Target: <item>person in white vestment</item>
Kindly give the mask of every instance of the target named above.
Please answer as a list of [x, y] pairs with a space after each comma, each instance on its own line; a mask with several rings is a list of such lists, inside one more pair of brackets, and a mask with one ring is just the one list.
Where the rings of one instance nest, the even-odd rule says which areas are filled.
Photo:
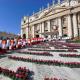
[[2, 39], [0, 39], [0, 51], [2, 48]]
[[8, 37], [7, 39], [6, 46], [9, 51], [10, 42], [10, 39]]

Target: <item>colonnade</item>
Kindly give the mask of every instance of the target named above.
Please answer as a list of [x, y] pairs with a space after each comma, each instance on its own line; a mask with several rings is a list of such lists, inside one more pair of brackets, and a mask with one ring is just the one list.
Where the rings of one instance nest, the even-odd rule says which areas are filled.
[[[67, 15], [68, 24], [67, 25], [68, 30], [67, 33], [68, 31], [67, 36], [69, 39], [73, 37], [77, 37], [78, 35], [78, 28], [77, 15], [76, 13], [72, 14]], [[62, 21], [62, 17], [58, 17], [57, 19], [58, 21], [58, 25], [57, 23], [58, 29], [58, 36], [61, 37], [63, 36], [63, 28], [62, 23], [63, 25]], [[45, 35], [41, 33], [45, 33], [46, 35], [45, 31], [44, 27], [45, 29], [44, 24], [44, 22], [40, 22], [42, 23], [39, 23], [40, 30], [39, 31], [39, 37], [45, 37]], [[47, 25], [48, 31], [46, 32], [51, 32], [51, 29], [50, 20], [47, 20]], [[33, 37], [35, 37], [34, 30], [35, 25], [34, 27], [33, 25], [32, 30], [33, 28], [32, 33]], [[51, 35], [49, 33], [48, 38], [51, 38]]]

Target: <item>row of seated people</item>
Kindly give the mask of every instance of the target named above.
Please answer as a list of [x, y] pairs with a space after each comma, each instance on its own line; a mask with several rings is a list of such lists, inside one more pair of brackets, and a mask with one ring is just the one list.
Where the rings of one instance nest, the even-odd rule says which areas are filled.
[[[46, 49], [50, 49], [49, 46], [50, 45], [48, 45], [43, 41], [38, 41], [40, 42], [36, 41], [34, 45], [32, 41], [31, 44], [33, 45], [29, 47], [31, 48], [35, 48]], [[29, 44], [31, 43], [29, 42], [28, 42]], [[35, 47], [35, 45], [36, 45], [36, 46]]]
[[35, 48], [37, 49], [31, 48], [27, 49], [33, 51], [46, 51], [50, 52], [48, 51], [59, 52], [79, 52], [77, 50], [73, 49], [42, 49], [38, 48], [40, 49]]
[[72, 48], [73, 49], [69, 49], [66, 51], [71, 52], [77, 52], [77, 50]]
[[42, 64], [49, 65], [60, 66], [64, 66], [72, 68], [80, 68], [80, 62], [67, 62], [56, 60], [49, 60], [37, 59], [28, 58], [20, 57], [12, 56], [10, 56], [7, 58], [19, 61], [30, 62], [38, 64]]
[[54, 77], [55, 78], [50, 78], [46, 77], [46, 78], [43, 79], [46, 80], [68, 80], [66, 79], [61, 79]]
[[55, 42], [51, 41], [48, 43], [53, 46], [57, 49], [69, 49], [66, 45], [65, 47], [60, 43], [62, 42], [53, 41]]
[[71, 57], [80, 58], [80, 54], [59, 54], [59, 56], [64, 57]]
[[76, 49], [79, 48], [80, 50], [80, 44], [74, 43], [62, 42], [57, 42], [55, 43], [60, 44], [67, 47], [75, 49], [76, 47]]
[[42, 48], [51, 49], [48, 47], [50, 47], [48, 43], [42, 42], [39, 44], [37, 44], [37, 46]]
[[57, 42], [53, 42], [51, 41], [50, 40], [49, 45], [53, 46], [57, 49], [64, 49], [66, 48], [62, 46], [64, 45], [58, 44]]
[[52, 50], [50, 49], [38, 48], [39, 49], [35, 48], [30, 48], [27, 50], [32, 51], [48, 51], [48, 52]]
[[12, 50], [24, 47], [26, 46], [26, 40], [24, 39], [15, 39], [17, 38], [12, 39], [6, 38], [8, 39], [0, 39], [0, 53], [3, 53], [7, 51], [8, 50]]
[[0, 74], [1, 74], [10, 78], [13, 80], [29, 80], [30, 76], [30, 70], [28, 69], [25, 68], [27, 67], [21, 68], [23, 67], [19, 67], [16, 71], [15, 73], [14, 71], [4, 68], [0, 67]]
[[68, 52], [76, 52], [78, 51], [74, 49], [76, 48], [79, 48], [79, 46], [73, 46], [71, 47], [67, 45], [73, 45], [69, 43], [59, 42], [51, 42], [53, 41], [49, 42], [49, 44], [53, 46], [57, 49], [67, 49]]
[[59, 44], [55, 41], [53, 41], [55, 42], [51, 41], [47, 43], [51, 46], [53, 46], [57, 49], [64, 49], [63, 45]]
[[20, 51], [22, 50], [16, 52], [21, 53], [28, 54], [37, 55], [49, 56], [54, 56], [48, 52], [36, 52], [24, 51]]
[[[55, 41], [54, 42], [50, 41], [49, 44], [51, 45], [58, 46], [58, 47], [63, 49], [76, 48], [80, 48], [80, 44], [72, 43], [63, 42]], [[65, 46], [65, 47], [64, 48], [64, 46]]]

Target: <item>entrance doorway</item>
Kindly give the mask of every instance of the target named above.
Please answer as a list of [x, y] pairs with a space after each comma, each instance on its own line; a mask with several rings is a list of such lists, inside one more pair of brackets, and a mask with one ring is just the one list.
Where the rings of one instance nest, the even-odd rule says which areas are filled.
[[39, 38], [39, 35], [36, 35], [36, 38]]
[[26, 34], [23, 34], [23, 39], [26, 39]]

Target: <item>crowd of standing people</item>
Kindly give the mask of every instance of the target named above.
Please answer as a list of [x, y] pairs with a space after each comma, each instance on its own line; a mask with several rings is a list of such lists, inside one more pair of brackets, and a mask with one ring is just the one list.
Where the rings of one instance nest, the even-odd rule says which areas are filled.
[[4, 39], [0, 38], [0, 51], [3, 50], [8, 50], [15, 49], [23, 47], [27, 46], [26, 45], [26, 39], [18, 38], [11, 38], [11, 39], [7, 37], [8, 38]]

